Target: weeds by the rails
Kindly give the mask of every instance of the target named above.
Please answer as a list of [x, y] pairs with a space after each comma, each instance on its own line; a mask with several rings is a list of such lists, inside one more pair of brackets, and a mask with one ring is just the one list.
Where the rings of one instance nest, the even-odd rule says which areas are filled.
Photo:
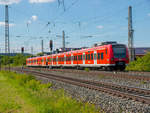
[[[3, 80], [5, 80], [11, 87], [13, 93], [14, 89], [16, 93], [17, 91], [17, 95], [15, 95], [15, 92], [13, 97], [19, 97], [21, 102], [26, 103], [29, 108], [31, 107], [30, 112], [34, 113], [95, 113], [99, 111], [97, 110], [96, 110], [94, 105], [91, 105], [87, 103], [85, 104], [81, 102], [78, 102], [70, 97], [66, 96], [64, 91], [63, 90], [59, 90], [55, 91], [49, 88], [53, 85], [49, 83], [47, 84], [43, 84], [39, 81], [35, 80], [34, 76], [22, 74], [18, 74], [11, 72], [0, 72], [0, 81]], [[10, 107], [9, 111], [14, 110], [18, 112], [23, 112], [21, 111], [18, 110], [22, 110], [23, 105], [18, 102], [19, 103], [14, 103], [9, 105]], [[2, 112], [0, 109], [0, 113], [5, 111], [6, 110], [5, 107], [0, 104], [0, 108], [4, 108]], [[25, 112], [29, 112], [28, 109], [25, 109], [28, 111], [23, 111]], [[3, 103], [8, 103], [4, 101]], [[6, 85], [4, 86], [9, 86], [7, 85]], [[6, 99], [8, 98], [6, 97], [5, 97]]]
[[90, 70], [90, 68], [85, 68], [84, 70], [87, 72], [91, 71]]
[[142, 80], [141, 82], [140, 80], [140, 84], [145, 85], [143, 84], [147, 84], [147, 81]]
[[99, 79], [103, 79], [108, 78], [104, 75], [99, 75], [99, 77], [98, 75]]

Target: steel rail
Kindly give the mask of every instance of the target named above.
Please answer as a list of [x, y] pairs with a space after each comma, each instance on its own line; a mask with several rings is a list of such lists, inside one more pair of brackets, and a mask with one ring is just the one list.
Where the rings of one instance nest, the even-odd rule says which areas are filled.
[[[131, 79], [134, 80], [146, 81], [150, 81], [150, 73], [150, 72], [117, 72], [118, 71], [114, 72], [102, 71], [91, 71], [87, 72], [82, 70], [65, 69], [53, 69], [39, 68], [27, 68], [26, 66], [26, 69], [38, 69], [46, 71], [53, 71], [64, 72], [73, 73], [86, 74], [95, 75], [99, 75], [101, 74], [107, 77], [120, 78], [130, 79], [131, 81]], [[148, 75], [149, 75], [149, 76], [146, 76], [145, 77], [145, 73]]]

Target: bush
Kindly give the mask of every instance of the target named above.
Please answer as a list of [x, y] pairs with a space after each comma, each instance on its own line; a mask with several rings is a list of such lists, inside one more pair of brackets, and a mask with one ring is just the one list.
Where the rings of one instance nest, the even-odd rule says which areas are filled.
[[41, 84], [40, 81], [38, 81], [33, 79], [29, 81], [27, 81], [26, 86], [34, 91], [45, 89], [50, 88], [52, 85], [49, 83], [45, 84]]
[[130, 63], [126, 68], [126, 70], [131, 71], [150, 71], [150, 53], [147, 53], [146, 55], [140, 58], [137, 58], [137, 60]]
[[0, 62], [2, 65], [6, 65], [11, 64], [13, 66], [19, 66], [27, 64], [26, 63], [26, 59], [31, 56], [25, 56], [22, 54], [18, 54], [15, 56], [8, 56], [10, 57], [6, 56], [0, 56]]

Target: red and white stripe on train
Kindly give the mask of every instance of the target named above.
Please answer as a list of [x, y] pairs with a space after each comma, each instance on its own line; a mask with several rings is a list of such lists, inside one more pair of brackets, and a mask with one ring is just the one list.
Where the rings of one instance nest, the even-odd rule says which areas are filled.
[[86, 67], [93, 68], [102, 68], [111, 70], [113, 69], [117, 69], [124, 70], [126, 65], [129, 63], [129, 56], [127, 47], [123, 44], [111, 43], [110, 44], [104, 43], [104, 44], [99, 46], [85, 49], [77, 50], [66, 52], [49, 55], [29, 58], [26, 60], [26, 64], [27, 66], [42, 67], [73, 67], [82, 68]]

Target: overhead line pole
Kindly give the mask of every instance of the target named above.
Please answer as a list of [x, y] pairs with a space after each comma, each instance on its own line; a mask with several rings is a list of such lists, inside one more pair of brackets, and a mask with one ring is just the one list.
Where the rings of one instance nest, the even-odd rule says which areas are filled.
[[63, 39], [62, 43], [63, 47], [62, 46], [64, 52], [65, 50], [65, 31], [63, 29], [62, 34], [62, 41]]
[[[10, 55], [10, 51], [9, 38], [9, 18], [8, 5], [5, 5], [5, 54], [8, 54], [8, 59], [9, 71], [10, 69], [10, 63], [9, 59]], [[6, 59], [5, 60], [6, 62]]]
[[5, 53], [10, 53], [9, 40], [9, 18], [8, 9], [8, 5], [5, 5]]
[[41, 52], [44, 53], [43, 41], [42, 39], [41, 42]]
[[31, 53], [33, 56], [33, 45], [31, 48]]
[[132, 8], [133, 7], [129, 6], [128, 11], [128, 41], [129, 55], [129, 59], [130, 63], [132, 60], [133, 62], [135, 58], [135, 54], [133, 42], [133, 33], [134, 31], [132, 27]]

